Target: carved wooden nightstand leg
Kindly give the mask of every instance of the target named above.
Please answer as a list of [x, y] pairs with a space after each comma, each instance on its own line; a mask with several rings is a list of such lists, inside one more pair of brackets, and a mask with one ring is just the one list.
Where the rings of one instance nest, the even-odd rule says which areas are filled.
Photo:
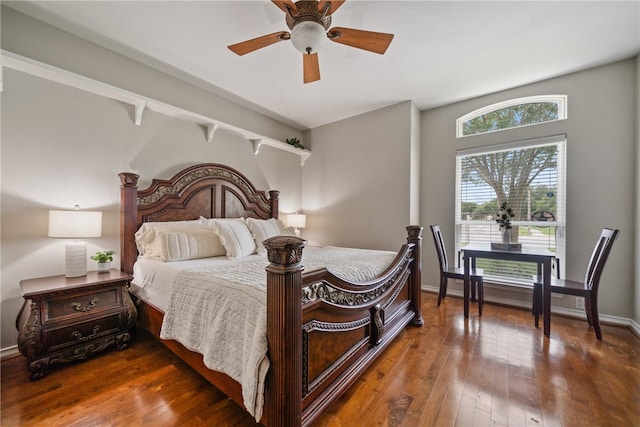
[[30, 377], [30, 381], [34, 381], [38, 380], [42, 378], [48, 373], [49, 365], [49, 358], [42, 358], [29, 363], [28, 364], [29, 371], [31, 372]]
[[128, 333], [122, 333], [124, 334], [120, 334], [115, 337], [117, 350], [123, 350], [128, 348], [128, 343], [132, 336]]

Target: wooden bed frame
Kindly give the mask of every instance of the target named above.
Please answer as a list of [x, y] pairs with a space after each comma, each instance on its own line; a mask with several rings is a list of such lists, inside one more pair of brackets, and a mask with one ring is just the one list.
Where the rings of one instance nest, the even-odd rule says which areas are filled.
[[[353, 283], [338, 278], [325, 269], [303, 273], [302, 256], [306, 241], [293, 236], [278, 236], [264, 241], [269, 262], [265, 267], [267, 271], [267, 335], [270, 366], [267, 376], [262, 424], [269, 426], [297, 426], [310, 425], [347, 390], [406, 325], [422, 326], [421, 305], [421, 252], [422, 226], [408, 226], [407, 242], [399, 251], [392, 265], [376, 280], [364, 283]], [[138, 174], [121, 172], [121, 270], [131, 274], [137, 255], [134, 234], [143, 222], [197, 219], [201, 216], [208, 218], [252, 217], [265, 219], [278, 217], [278, 191], [259, 192], [242, 174], [231, 168], [217, 164], [201, 164], [187, 168], [169, 180], [154, 180], [148, 189], [137, 190]], [[204, 364], [201, 355], [190, 351], [174, 340], [160, 340], [172, 351], [243, 408], [241, 385], [223, 373], [210, 370]], [[139, 324], [159, 339], [163, 313], [148, 303], [138, 300]]]

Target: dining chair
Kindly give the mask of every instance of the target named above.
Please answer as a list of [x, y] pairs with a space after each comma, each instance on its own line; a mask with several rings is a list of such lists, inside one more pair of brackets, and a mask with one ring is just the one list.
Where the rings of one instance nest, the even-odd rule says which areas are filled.
[[[598, 307], [597, 300], [600, 278], [614, 241], [617, 237], [619, 230], [615, 229], [604, 228], [596, 244], [588, 264], [584, 280], [580, 281], [552, 278], [550, 289], [552, 293], [571, 295], [584, 298], [585, 302], [585, 308], [588, 325], [594, 329], [597, 339], [602, 341], [602, 335], [599, 320]], [[541, 276], [534, 276], [534, 302], [537, 307], [542, 307], [542, 310], [534, 309], [535, 323], [537, 327], [538, 319], [541, 311], [550, 313], [550, 307], [544, 306], [543, 301], [543, 281]]]
[[[464, 280], [464, 270], [461, 268], [457, 268], [449, 266], [443, 237], [439, 225], [430, 225], [433, 236], [435, 245], [440, 267], [440, 279], [438, 301], [438, 307], [446, 296], [448, 279]], [[477, 298], [480, 316], [482, 314], [483, 302], [483, 270], [478, 268], [470, 270], [470, 279], [472, 291], [467, 294], [474, 294], [477, 287]]]

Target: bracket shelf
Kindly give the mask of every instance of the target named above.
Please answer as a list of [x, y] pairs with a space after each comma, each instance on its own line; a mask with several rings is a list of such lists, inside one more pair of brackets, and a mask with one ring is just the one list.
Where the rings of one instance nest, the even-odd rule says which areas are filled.
[[[4, 50], [0, 50], [1, 66], [32, 75], [115, 100], [132, 105], [134, 109], [134, 123], [138, 126], [142, 125], [143, 114], [146, 109], [172, 117], [187, 120], [202, 126], [205, 130], [205, 137], [208, 142], [212, 142], [216, 132], [221, 129], [240, 136], [254, 144], [254, 154], [257, 155], [262, 145], [268, 146], [295, 154], [300, 156], [302, 166], [312, 153], [308, 150], [296, 148], [288, 144], [215, 119], [114, 86], [59, 68]], [[0, 67], [0, 93], [2, 90], [2, 75]]]

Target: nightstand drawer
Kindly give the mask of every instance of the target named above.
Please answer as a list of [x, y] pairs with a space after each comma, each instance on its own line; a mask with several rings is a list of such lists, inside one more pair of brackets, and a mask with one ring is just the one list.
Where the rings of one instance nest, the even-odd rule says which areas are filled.
[[60, 298], [52, 299], [44, 302], [43, 324], [77, 316], [85, 316], [116, 307], [121, 306], [120, 286], [116, 286], [95, 292], [88, 293], [78, 293]]
[[118, 313], [113, 315], [69, 326], [59, 328], [43, 329], [42, 334], [43, 351], [48, 352], [55, 351], [63, 347], [72, 346], [93, 340], [102, 336], [118, 332], [123, 327], [122, 317], [122, 313]]

